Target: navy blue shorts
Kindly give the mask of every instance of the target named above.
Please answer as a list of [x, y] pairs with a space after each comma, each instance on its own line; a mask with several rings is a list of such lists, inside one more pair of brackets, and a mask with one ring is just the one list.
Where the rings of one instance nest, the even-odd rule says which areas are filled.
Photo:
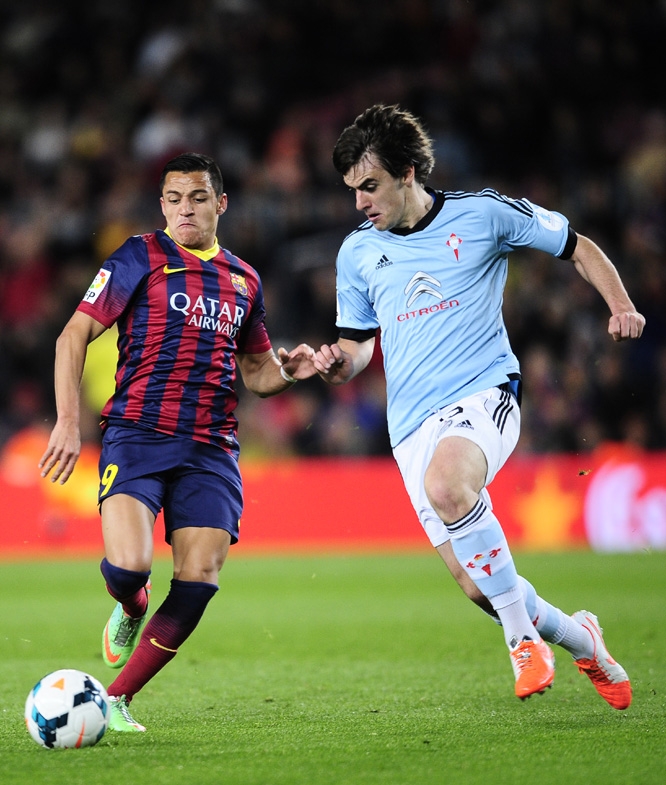
[[100, 504], [111, 495], [122, 493], [142, 501], [156, 516], [163, 508], [165, 525], [165, 540], [170, 543], [172, 530], [188, 527], [208, 527], [224, 529], [230, 533], [232, 545], [238, 541], [239, 523], [243, 508], [242, 481], [237, 461], [232, 455], [215, 445], [163, 434], [131, 423], [108, 424], [104, 433], [99, 464], [100, 482], [98, 500]]

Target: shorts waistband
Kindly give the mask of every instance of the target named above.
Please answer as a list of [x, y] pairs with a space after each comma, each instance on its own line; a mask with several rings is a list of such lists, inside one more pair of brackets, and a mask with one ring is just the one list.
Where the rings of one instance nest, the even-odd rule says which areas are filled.
[[498, 389], [512, 394], [515, 398], [519, 406], [521, 405], [522, 397], [522, 381], [520, 375], [516, 374], [511, 374], [508, 381], [497, 386]]

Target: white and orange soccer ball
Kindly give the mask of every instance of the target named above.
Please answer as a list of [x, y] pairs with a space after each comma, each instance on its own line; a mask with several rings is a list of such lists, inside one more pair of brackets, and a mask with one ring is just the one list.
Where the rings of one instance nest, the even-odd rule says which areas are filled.
[[102, 737], [108, 726], [110, 714], [109, 698], [105, 689], [99, 681], [85, 672], [73, 669], [61, 669], [48, 674], [38, 681], [28, 695], [25, 706], [25, 722], [30, 735], [40, 745], [47, 748], [77, 748], [95, 745]]

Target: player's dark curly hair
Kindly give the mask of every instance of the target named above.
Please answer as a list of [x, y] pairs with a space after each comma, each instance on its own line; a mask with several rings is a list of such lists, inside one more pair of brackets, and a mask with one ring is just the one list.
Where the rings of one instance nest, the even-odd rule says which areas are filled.
[[367, 109], [354, 120], [353, 124], [344, 129], [335, 146], [333, 153], [333, 164], [338, 173], [344, 176], [361, 160], [366, 153], [372, 153], [384, 169], [394, 177], [402, 177], [412, 165], [415, 169], [415, 179], [421, 185], [425, 184], [434, 166], [434, 158], [431, 140], [420, 121], [410, 113], [401, 109], [398, 105], [377, 104]]
[[162, 194], [166, 177], [169, 172], [208, 172], [210, 176], [210, 180], [215, 193], [218, 198], [223, 192], [223, 180], [221, 172], [217, 163], [211, 158], [202, 154], [191, 152], [187, 152], [179, 155], [167, 162], [162, 171], [159, 183], [160, 192]]

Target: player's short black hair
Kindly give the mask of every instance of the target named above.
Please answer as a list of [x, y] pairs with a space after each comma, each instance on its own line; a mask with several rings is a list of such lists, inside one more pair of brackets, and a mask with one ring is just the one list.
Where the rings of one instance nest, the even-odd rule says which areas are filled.
[[218, 198], [223, 192], [223, 180], [221, 172], [218, 165], [215, 160], [203, 154], [191, 152], [187, 152], [178, 155], [167, 162], [162, 170], [159, 183], [160, 195], [163, 191], [164, 185], [166, 177], [169, 172], [208, 172], [210, 176], [211, 184]]
[[373, 154], [384, 169], [394, 177], [402, 177], [412, 165], [415, 169], [415, 179], [421, 186], [425, 184], [434, 166], [434, 159], [432, 141], [419, 120], [408, 111], [401, 110], [398, 105], [390, 105], [376, 104], [359, 115], [350, 126], [344, 129], [335, 146], [333, 153], [333, 166], [344, 177], [368, 153]]

